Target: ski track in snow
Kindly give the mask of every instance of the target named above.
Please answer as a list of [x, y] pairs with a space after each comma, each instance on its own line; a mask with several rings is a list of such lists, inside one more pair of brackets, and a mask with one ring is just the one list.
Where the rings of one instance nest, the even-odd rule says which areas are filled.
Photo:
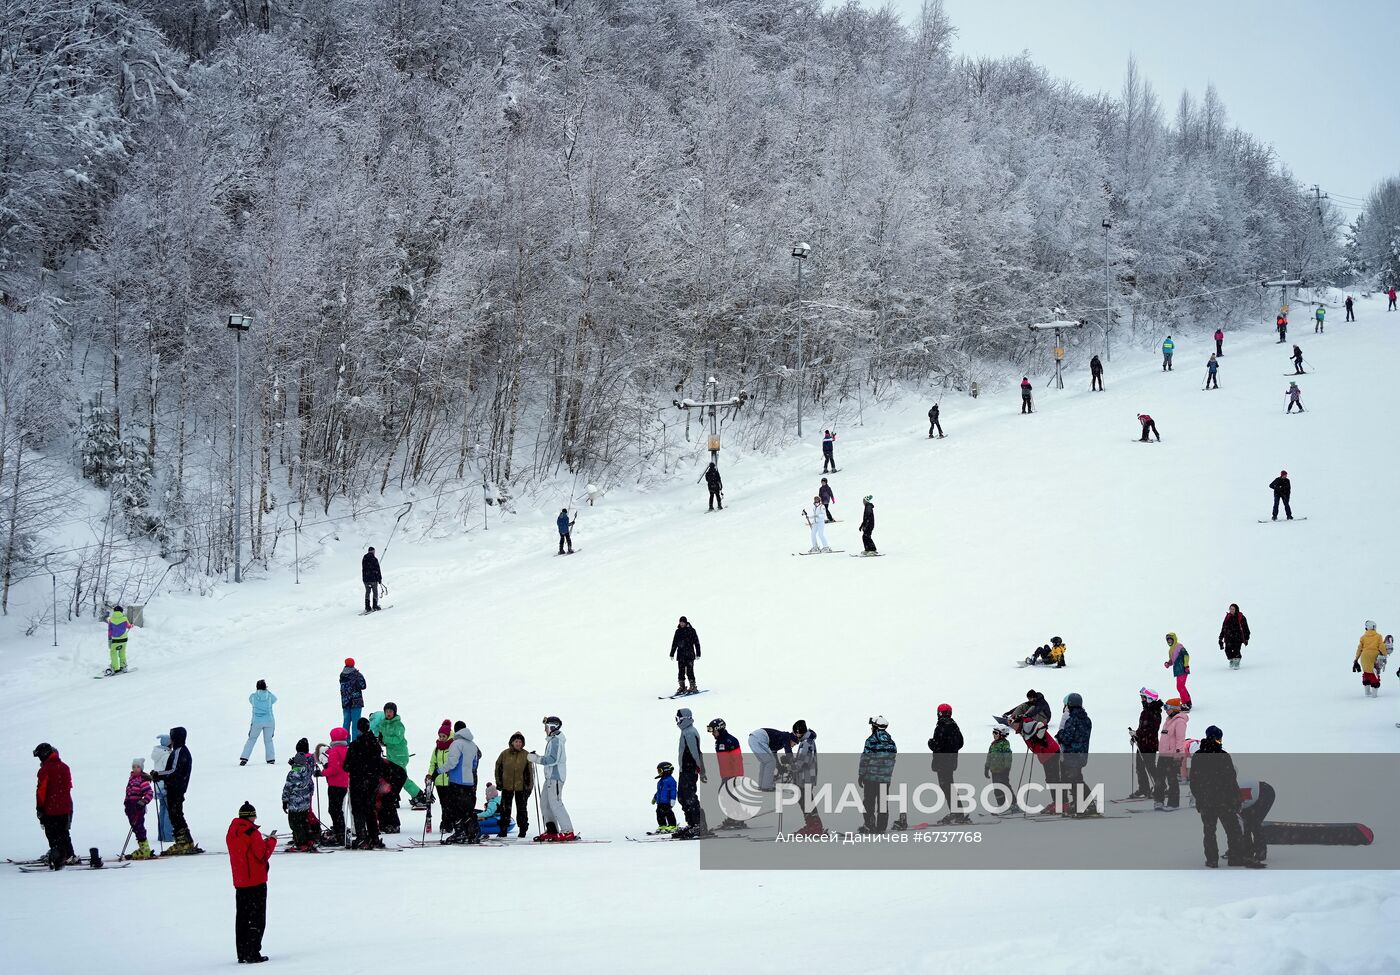
[[[100, 627], [67, 626], [55, 651], [41, 635], [0, 646], [0, 688], [25, 735], [0, 753], [2, 780], [27, 800], [34, 778], [33, 743], [51, 740], [74, 770], [75, 845], [115, 855], [127, 830], [120, 803], [131, 757], [149, 755], [157, 733], [184, 723], [196, 767], [187, 809], [196, 839], [213, 854], [242, 800], [254, 802], [264, 829], [287, 833], [279, 797], [293, 741], [325, 742], [340, 716], [336, 679], [344, 656], [354, 656], [369, 682], [366, 712], [396, 700], [410, 735], [411, 773], [421, 780], [433, 733], [444, 716], [466, 720], [482, 748], [484, 776], [515, 729], [540, 749], [540, 715], [561, 714], [570, 757], [565, 799], [580, 833], [618, 843], [526, 852], [274, 859], [265, 950], [280, 973], [373, 972], [385, 965], [527, 958], [530, 966], [566, 973], [655, 972], [658, 957], [741, 972], [782, 963], [824, 972], [982, 972], [1031, 958], [1037, 973], [1113, 971], [1131, 954], [1133, 975], [1248, 971], [1308, 975], [1400, 972], [1400, 956], [1384, 933], [1400, 905], [1400, 881], [1387, 872], [1203, 871], [1199, 844], [1181, 850], [1180, 870], [1143, 872], [699, 872], [697, 845], [622, 843], [650, 826], [654, 764], [676, 755], [668, 648], [675, 617], [687, 614], [700, 634], [698, 723], [722, 715], [737, 735], [806, 718], [824, 751], [859, 750], [868, 713], [884, 713], [904, 753], [921, 762], [937, 702], [952, 702], [968, 742], [963, 765], [974, 766], [989, 737], [987, 720], [1035, 685], [1053, 700], [1078, 690], [1096, 724], [1095, 750], [1122, 750], [1141, 684], [1174, 694], [1161, 634], [1176, 630], [1192, 654], [1193, 733], [1219, 723], [1229, 750], [1393, 751], [1400, 742], [1400, 685], [1388, 671], [1379, 700], [1366, 700], [1349, 665], [1364, 618], [1395, 631], [1396, 463], [1385, 398], [1400, 345], [1400, 318], [1374, 299], [1358, 304], [1358, 323], [1299, 340], [1315, 370], [1301, 380], [1309, 423], [1289, 423], [1280, 371], [1287, 358], [1267, 325], [1228, 330], [1217, 396], [1201, 396], [1209, 334], [1178, 337], [1174, 372], [1161, 374], [1156, 353], [1115, 348], [1103, 393], [1088, 393], [1087, 354], [1078, 355], [1063, 391], [1036, 386], [1036, 414], [1021, 417], [1015, 380], [981, 396], [943, 398], [944, 441], [925, 439], [927, 402], [905, 401], [838, 432], [834, 546], [859, 551], [859, 497], [874, 494], [881, 560], [791, 558], [809, 544], [800, 512], [819, 484], [821, 415], [807, 416], [806, 441], [777, 455], [722, 462], [730, 508], [707, 518], [698, 469], [659, 489], [617, 490], [581, 514], [574, 534], [589, 560], [558, 560], [549, 503], [459, 540], [418, 543], [398, 534], [383, 566], [395, 611], [361, 619], [358, 561], [377, 524], [344, 525], [297, 587], [287, 571], [199, 596], [161, 596], [131, 641], [129, 679], [92, 682], [107, 657]], [[0, 935], [12, 972], [203, 973], [233, 965], [233, 901], [227, 857], [208, 856], [102, 874], [0, 872]], [[276, 693], [278, 765], [237, 767], [254, 681], [263, 677]], [[1254, 633], [1240, 672], [1229, 672], [1214, 639], [1228, 602], [1241, 603]], [[7, 856], [34, 857], [44, 845], [28, 801], [0, 805]], [[1270, 479], [1288, 468], [1301, 525], [1267, 526]], [[1067, 669], [1018, 671], [1007, 664], [1057, 634], [1069, 644]], [[1153, 452], [1133, 448], [1137, 412], [1152, 413], [1164, 438]], [[1303, 797], [1280, 796], [1274, 816], [1294, 819]], [[402, 809], [406, 834], [417, 835], [422, 815]]]

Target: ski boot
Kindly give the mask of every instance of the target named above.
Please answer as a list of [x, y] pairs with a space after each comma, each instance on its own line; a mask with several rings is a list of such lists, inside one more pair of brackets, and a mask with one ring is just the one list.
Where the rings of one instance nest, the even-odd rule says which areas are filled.
[[820, 550], [822, 554], [831, 554], [833, 550], [829, 547], [824, 547]]
[[[895, 820], [891, 826], [891, 830], [896, 831], [904, 831], [909, 829], [907, 813], [901, 813]], [[818, 825], [820, 823], [815, 814], [811, 814], [810, 819], [817, 819]]]
[[154, 855], [147, 840], [140, 840], [138, 843], [138, 848], [125, 859], [136, 860], [147, 860], [152, 859]]
[[240, 758], [239, 762], [240, 766], [245, 766], [249, 763], [247, 758]]
[[687, 693], [686, 688], [684, 683], [681, 683], [673, 696], [678, 697], [683, 696]]
[[271, 765], [275, 765], [276, 763], [275, 759], [268, 759], [267, 761], [266, 759], [266, 764]]
[[555, 842], [563, 843], [576, 841], [579, 838], [575, 832], [571, 831], [557, 833]]
[[696, 682], [692, 679], [689, 684], [688, 694], [693, 694], [698, 693], [698, 688]]
[[673, 840], [698, 840], [716, 835], [707, 829], [696, 825], [689, 825], [685, 827], [676, 829], [672, 834]]
[[431, 803], [426, 797], [426, 792], [421, 792], [410, 800], [409, 808], [412, 810], [422, 811], [427, 809]]
[[165, 856], [191, 855], [205, 852], [195, 844], [188, 831], [188, 829], [177, 833], [175, 843], [166, 851]]
[[534, 837], [534, 842], [555, 842], [558, 838], [559, 834], [556, 823], [551, 822], [546, 822], [544, 832]]

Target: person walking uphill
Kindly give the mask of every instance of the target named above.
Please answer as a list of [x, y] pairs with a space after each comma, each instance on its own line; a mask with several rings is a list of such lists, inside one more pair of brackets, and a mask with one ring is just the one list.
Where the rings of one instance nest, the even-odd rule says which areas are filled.
[[708, 490], [709, 510], [715, 510], [717, 504], [719, 509], [723, 511], [723, 488], [722, 479], [716, 463], [712, 461], [705, 470], [703, 474]]
[[1023, 376], [1020, 386], [1021, 396], [1021, 413], [1026, 414], [1033, 413], [1033, 406], [1032, 397], [1033, 389], [1032, 385], [1027, 377]]
[[37, 773], [36, 796], [36, 812], [48, 844], [48, 864], [53, 869], [78, 863], [71, 841], [71, 823], [73, 811], [71, 771], [53, 746], [42, 741], [31, 753], [41, 762]]
[[[1103, 368], [1102, 363], [1098, 356], [1094, 355], [1091, 359], [1089, 364], [1091, 373], [1091, 391], [1103, 391]], [[1009, 743], [1006, 748], [1009, 752]]]
[[1286, 314], [1281, 311], [1276, 318], [1276, 329], [1279, 337], [1277, 344], [1284, 344], [1286, 341], [1287, 328], [1288, 322]]
[[1345, 322], [1355, 322], [1354, 309], [1354, 301], [1352, 295], [1347, 295], [1344, 302], [1345, 312]]
[[1219, 647], [1224, 651], [1230, 668], [1235, 670], [1239, 669], [1241, 658], [1241, 647], [1249, 644], [1250, 632], [1247, 619], [1236, 604], [1230, 604], [1222, 624], [1218, 639]]
[[1227, 837], [1226, 859], [1229, 866], [1249, 866], [1253, 862], [1245, 858], [1239, 817], [1240, 791], [1233, 761], [1220, 742], [1224, 733], [1216, 726], [1212, 725], [1207, 728], [1198, 750], [1191, 762], [1189, 786], [1202, 822], [1205, 865], [1211, 868], [1218, 867], [1219, 856], [1216, 826], [1223, 826]]
[[256, 809], [245, 800], [226, 832], [226, 845], [232, 872], [236, 903], [235, 938], [237, 956], [239, 964], [267, 962], [268, 958], [261, 953], [262, 941], [266, 926], [267, 884], [270, 859], [277, 845], [276, 833], [263, 837], [255, 821]]
[[166, 802], [175, 838], [174, 844], [165, 852], [164, 856], [204, 853], [192, 840], [184, 812], [184, 804], [192, 773], [192, 756], [186, 745], [187, 731], [182, 727], [172, 727], [170, 731], [171, 751], [164, 770], [152, 770], [151, 775], [153, 781], [164, 783], [166, 788]]
[[509, 829], [512, 801], [515, 808], [514, 816], [518, 829], [518, 837], [525, 838], [528, 834], [529, 823], [528, 814], [529, 799], [534, 787], [534, 771], [528, 755], [525, 751], [525, 738], [522, 732], [515, 732], [509, 740], [507, 749], [500, 753], [495, 764], [495, 781], [501, 793], [500, 812], [498, 819], [498, 836], [505, 837]]
[[1397, 288], [1393, 285], [1388, 289], [1387, 294], [1388, 302], [1387, 311], [1395, 311], [1397, 308]]
[[365, 589], [365, 614], [380, 610], [379, 599], [379, 592], [382, 581], [382, 574], [380, 564], [375, 553], [374, 547], [370, 546], [362, 559], [362, 579]]
[[[407, 733], [394, 702], [386, 702], [383, 709], [383, 720], [378, 724], [377, 733], [384, 747], [384, 755], [387, 760], [405, 770], [407, 776], [407, 768], [410, 755], [407, 743]], [[418, 785], [411, 777], [406, 777], [404, 787], [412, 800], [417, 798], [421, 791]], [[397, 804], [397, 793], [391, 800]]]
[[1172, 361], [1175, 345], [1172, 337], [1168, 334], [1162, 345], [1162, 352], [1163, 356], [1162, 371], [1168, 371], [1172, 370]]
[[296, 742], [296, 752], [289, 762], [290, 769], [286, 778], [282, 794], [282, 805], [290, 825], [292, 836], [291, 850], [298, 852], [315, 852], [317, 835], [310, 825], [314, 781], [315, 763], [310, 754], [310, 745], [305, 737]]
[[573, 554], [571, 531], [575, 521], [570, 518], [568, 508], [564, 507], [556, 519], [556, 525], [559, 536], [559, 546], [557, 555]]
[[1165, 637], [1168, 647], [1168, 656], [1163, 666], [1172, 670], [1173, 675], [1183, 710], [1188, 711], [1192, 710], [1192, 700], [1187, 688], [1187, 679], [1190, 673], [1190, 658], [1189, 654], [1174, 632], [1168, 632]]
[[149, 775], [144, 770], [144, 759], [139, 758], [132, 759], [131, 768], [124, 795], [124, 811], [127, 817], [131, 831], [138, 843], [138, 848], [126, 859], [139, 860], [151, 859], [154, 855], [149, 845], [145, 823], [146, 808], [155, 798]]
[[343, 715], [342, 727], [346, 729], [352, 742], [359, 736], [358, 724], [364, 705], [363, 691], [367, 688], [366, 680], [356, 667], [354, 657], [347, 657], [344, 661], [344, 666], [339, 676], [340, 693]]
[[823, 464], [822, 473], [837, 472], [838, 470], [834, 460], [834, 443], [837, 435], [831, 430], [824, 430], [822, 442]]
[[928, 412], [929, 426], [928, 438], [934, 438], [934, 432], [936, 428], [938, 438], [943, 438], [944, 434], [940, 420], [940, 407], [938, 403], [934, 403], [930, 408]]
[[694, 670], [694, 661], [702, 655], [698, 634], [685, 616], [680, 616], [670, 649], [670, 657], [676, 661], [678, 685], [676, 695], [698, 692]]
[[263, 738], [266, 764], [275, 764], [274, 744], [275, 720], [273, 708], [277, 698], [268, 688], [265, 680], [260, 679], [256, 683], [255, 691], [248, 697], [252, 710], [249, 733], [240, 758], [240, 766], [246, 766], [259, 735]]
[[1282, 502], [1288, 520], [1292, 520], [1290, 500], [1291, 496], [1291, 483], [1286, 470], [1282, 470], [1279, 476], [1270, 482], [1269, 486], [1273, 493], [1273, 499], [1272, 520], [1277, 520], [1279, 506]]
[[115, 605], [107, 618], [109, 653], [109, 674], [121, 673], [127, 669], [126, 651], [130, 630], [134, 624], [127, 618], [121, 605]]
[[1354, 657], [1353, 671], [1362, 673], [1362, 684], [1367, 697], [1377, 697], [1381, 684], [1376, 661], [1389, 652], [1377, 630], [1375, 621], [1367, 620]]
[[376, 802], [381, 775], [382, 752], [379, 740], [370, 730], [370, 721], [362, 716], [357, 721], [357, 735], [347, 748], [343, 766], [349, 777], [349, 795], [356, 839], [352, 849], [367, 849], [384, 848], [379, 836]]
[[878, 551], [873, 541], [873, 532], [875, 528], [875, 517], [872, 495], [868, 495], [863, 498], [863, 513], [860, 525], [863, 547], [863, 555], [877, 555]]
[[1319, 304], [1315, 312], [1315, 334], [1321, 333], [1325, 333], [1325, 307]]
[[677, 709], [675, 720], [679, 731], [677, 764], [680, 769], [677, 795], [687, 825], [673, 834], [678, 839], [692, 839], [710, 835], [707, 818], [699, 800], [697, 782], [707, 782], [698, 731], [694, 726], [693, 712], [688, 708]]
[[539, 766], [539, 786], [541, 815], [545, 821], [545, 832], [535, 837], [535, 842], [570, 842], [577, 839], [568, 813], [562, 802], [562, 789], [566, 779], [566, 752], [561, 719], [555, 716], [544, 718], [543, 725], [547, 737], [544, 755], [529, 752], [529, 761]]

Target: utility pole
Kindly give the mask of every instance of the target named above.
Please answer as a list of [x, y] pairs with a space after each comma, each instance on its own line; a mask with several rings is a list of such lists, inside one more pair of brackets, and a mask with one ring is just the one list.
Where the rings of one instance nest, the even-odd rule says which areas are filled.
[[708, 447], [711, 457], [711, 462], [717, 464], [721, 443], [718, 419], [718, 407], [732, 407], [736, 410], [744, 404], [749, 396], [742, 389], [738, 395], [725, 399], [718, 398], [718, 379], [712, 376], [706, 382], [706, 400], [698, 402], [691, 399], [673, 400], [673, 406], [688, 412], [693, 409], [699, 410], [702, 417], [708, 415], [710, 429], [708, 439]]
[[[1058, 389], [1064, 389], [1062, 373], [1062, 367], [1065, 351], [1062, 341], [1062, 334], [1063, 330], [1082, 328], [1084, 321], [1069, 321], [1064, 319], [1045, 323], [1032, 324], [1027, 327], [1033, 332], [1045, 330], [1053, 330], [1055, 334], [1055, 384]], [[1062, 314], [1062, 310], [1054, 309]]]
[[1110, 337], [1109, 333], [1113, 324], [1111, 302], [1109, 268], [1109, 232], [1112, 228], [1111, 223], [1105, 218], [1102, 222], [1104, 234], [1104, 268], [1105, 290], [1105, 358], [1111, 362]]
[[235, 367], [235, 410], [234, 421], [235, 431], [234, 472], [235, 494], [234, 517], [233, 521], [235, 548], [234, 582], [242, 583], [241, 568], [241, 468], [242, 446], [241, 411], [241, 341], [243, 333], [249, 330], [253, 320], [251, 315], [229, 315], [227, 327], [235, 332], [236, 340]]
[[803, 389], [805, 382], [805, 374], [803, 352], [803, 338], [804, 318], [801, 305], [802, 297], [802, 266], [811, 250], [810, 245], [803, 240], [794, 245], [791, 253], [795, 260], [797, 273], [797, 310], [798, 320], [797, 343], [797, 364], [798, 372], [797, 395], [797, 432], [800, 440], [802, 433]]
[[1315, 211], [1321, 225], [1322, 217], [1321, 201], [1329, 198], [1328, 194], [1321, 192], [1318, 185], [1314, 184], [1311, 188], [1315, 198]]

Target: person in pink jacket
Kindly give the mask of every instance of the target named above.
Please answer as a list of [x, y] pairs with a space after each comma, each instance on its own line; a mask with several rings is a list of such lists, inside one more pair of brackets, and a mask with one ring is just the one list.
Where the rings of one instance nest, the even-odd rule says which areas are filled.
[[344, 766], [348, 745], [349, 733], [344, 727], [331, 728], [330, 735], [332, 741], [324, 757], [324, 766], [316, 774], [325, 777], [328, 787], [328, 799], [335, 842], [331, 845], [344, 846], [346, 829], [344, 811], [349, 784], [349, 775]]
[[1167, 716], [1160, 735], [1158, 759], [1158, 772], [1154, 797], [1154, 809], [1178, 809], [1180, 801], [1180, 781], [1187, 752], [1186, 735], [1189, 716], [1183, 709], [1180, 698], [1171, 698], [1166, 703]]

